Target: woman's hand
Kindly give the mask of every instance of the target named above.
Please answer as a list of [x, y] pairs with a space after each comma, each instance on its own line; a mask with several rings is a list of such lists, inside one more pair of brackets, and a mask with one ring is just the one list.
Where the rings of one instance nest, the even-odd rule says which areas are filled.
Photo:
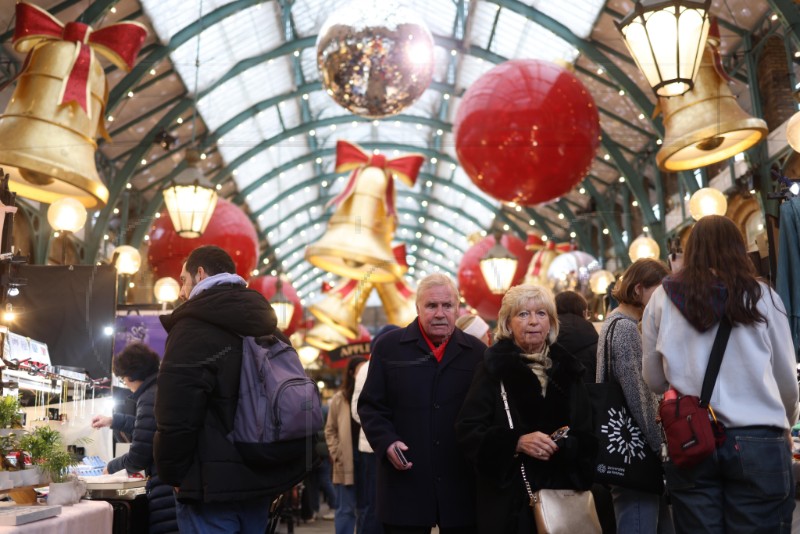
[[535, 459], [543, 461], [549, 460], [559, 449], [557, 445], [547, 434], [538, 431], [520, 436], [517, 443], [516, 452], [525, 454]]
[[91, 426], [95, 429], [105, 427], [110, 427], [113, 421], [112, 417], [97, 415], [92, 418]]

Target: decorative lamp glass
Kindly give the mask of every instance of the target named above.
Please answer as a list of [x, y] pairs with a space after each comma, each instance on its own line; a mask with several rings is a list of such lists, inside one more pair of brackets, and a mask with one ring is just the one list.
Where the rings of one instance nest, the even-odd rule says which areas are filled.
[[215, 188], [205, 176], [199, 167], [200, 157], [198, 150], [188, 149], [186, 153], [187, 168], [182, 171], [163, 192], [164, 200], [175, 230], [178, 235], [185, 238], [196, 238], [202, 235], [215, 209], [218, 196]]
[[684, 94], [693, 88], [710, 27], [709, 14], [710, 0], [638, 0], [631, 11], [619, 22], [615, 23], [633, 59], [657, 95], [664, 97], [678, 96]]
[[657, 242], [647, 235], [643, 235], [636, 238], [631, 244], [629, 248], [629, 254], [631, 261], [635, 262], [639, 259], [646, 258], [658, 258], [660, 253], [660, 248]]
[[127, 245], [123, 245], [118, 247], [113, 251], [116, 258], [114, 263], [117, 270], [118, 274], [129, 275], [135, 274], [140, 269], [141, 263], [141, 256], [139, 251], [134, 247]]
[[179, 297], [180, 285], [173, 277], [163, 277], [156, 281], [154, 285], [154, 294], [158, 302], [164, 303], [176, 301]]
[[609, 285], [615, 281], [615, 276], [609, 270], [601, 269], [594, 272], [590, 275], [589, 282], [590, 288], [593, 293], [597, 295], [604, 295], [606, 292]]
[[54, 230], [62, 232], [67, 231], [74, 233], [80, 230], [84, 227], [87, 216], [87, 211], [83, 204], [77, 200], [70, 197], [62, 197], [51, 204], [47, 211], [47, 219], [50, 225]]
[[692, 194], [689, 203], [689, 212], [693, 219], [698, 220], [707, 215], [717, 215], [724, 216], [727, 211], [727, 201], [725, 195], [715, 188], [707, 187], [699, 190]]
[[269, 300], [271, 305], [275, 312], [277, 317], [277, 327], [282, 331], [287, 329], [291, 322], [294, 311], [294, 304], [284, 293], [282, 289], [283, 283], [279, 274], [276, 283], [276, 290], [274, 294]]
[[501, 244], [502, 235], [498, 232], [494, 234], [495, 244], [488, 250], [486, 254], [479, 262], [481, 272], [488, 287], [493, 294], [504, 294], [510, 287], [517, 267], [518, 261], [517, 257]]

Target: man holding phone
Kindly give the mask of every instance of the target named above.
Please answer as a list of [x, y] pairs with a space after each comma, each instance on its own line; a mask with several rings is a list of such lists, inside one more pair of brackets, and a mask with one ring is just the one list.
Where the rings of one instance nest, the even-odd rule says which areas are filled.
[[457, 448], [454, 424], [472, 380], [474, 368], [482, 358], [486, 346], [477, 339], [454, 328], [459, 299], [457, 288], [449, 277], [437, 273], [424, 278], [418, 286], [416, 303], [418, 318], [406, 327], [383, 334], [375, 344], [366, 382], [358, 403], [358, 411], [365, 434], [377, 456], [377, 512], [387, 534], [426, 534], [437, 524], [441, 534], [470, 534], [475, 532], [475, 489], [472, 469]]

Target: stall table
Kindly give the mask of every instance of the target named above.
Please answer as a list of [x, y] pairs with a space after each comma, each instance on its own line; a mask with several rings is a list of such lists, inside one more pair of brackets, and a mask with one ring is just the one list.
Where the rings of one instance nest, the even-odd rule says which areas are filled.
[[112, 532], [113, 518], [113, 510], [110, 503], [103, 501], [93, 501], [83, 500], [73, 506], [62, 506], [61, 515], [17, 526], [0, 526], [0, 534], [12, 533], [17, 534], [108, 534]]

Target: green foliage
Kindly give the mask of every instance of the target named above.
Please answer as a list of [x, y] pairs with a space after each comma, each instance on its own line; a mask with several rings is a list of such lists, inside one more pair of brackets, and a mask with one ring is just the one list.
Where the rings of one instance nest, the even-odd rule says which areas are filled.
[[65, 482], [71, 478], [69, 468], [77, 463], [72, 455], [67, 452], [66, 449], [59, 449], [51, 452], [49, 456], [39, 465], [43, 471], [49, 475], [51, 482], [56, 483]]
[[69, 468], [78, 462], [67, 452], [60, 433], [48, 426], [40, 426], [30, 433], [22, 437], [20, 441], [21, 448], [30, 453], [33, 463], [38, 466], [49, 475], [52, 482], [64, 482], [70, 478]]
[[14, 396], [7, 395], [0, 397], [0, 428], [22, 428], [21, 421], [21, 417], [19, 413], [21, 409], [18, 398]]
[[48, 426], [40, 426], [30, 433], [23, 436], [20, 440], [20, 447], [29, 453], [34, 464], [40, 463], [50, 455], [54, 451], [63, 448], [61, 434]]

